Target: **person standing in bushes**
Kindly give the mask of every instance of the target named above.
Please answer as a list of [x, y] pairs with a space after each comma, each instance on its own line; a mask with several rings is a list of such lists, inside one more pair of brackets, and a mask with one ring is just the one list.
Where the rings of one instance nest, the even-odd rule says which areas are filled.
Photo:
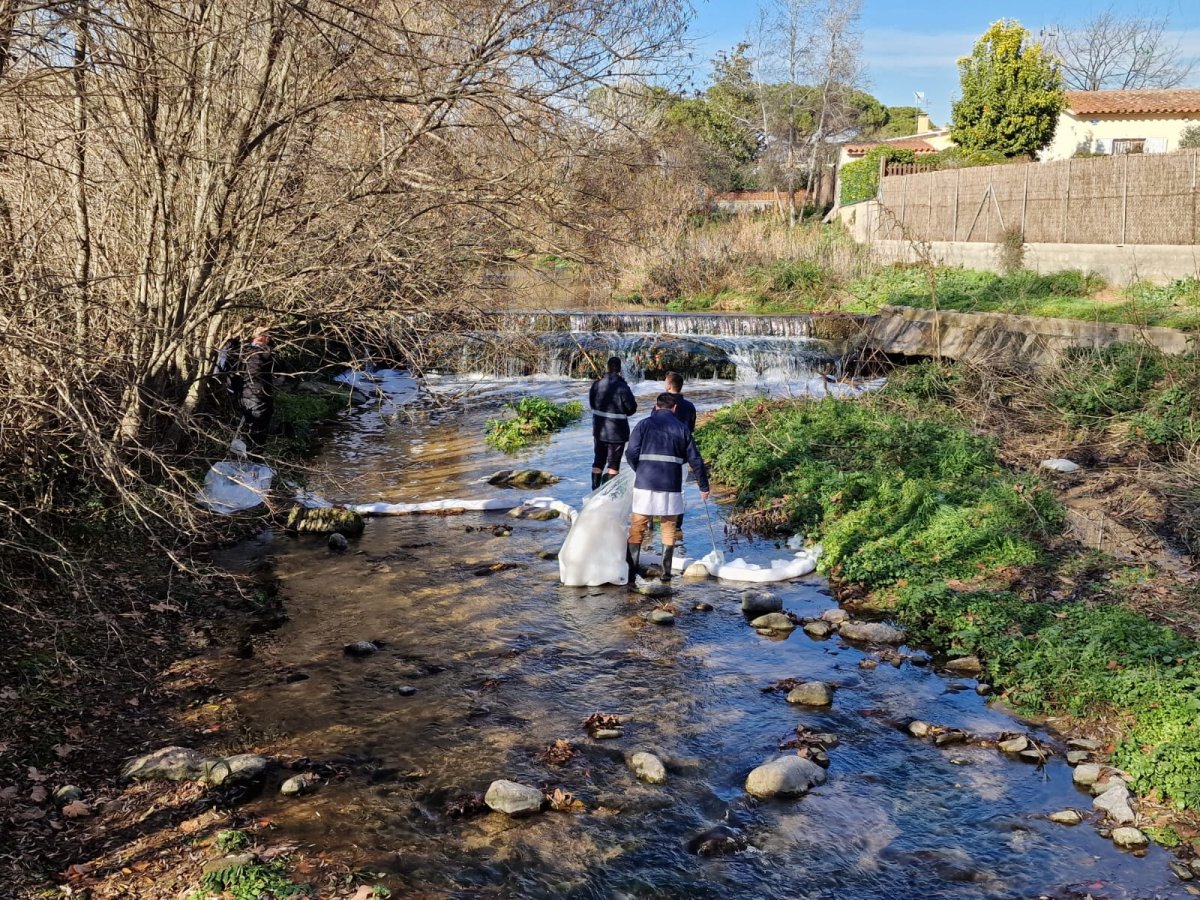
[[676, 395], [665, 391], [657, 397], [655, 410], [635, 427], [629, 440], [626, 458], [636, 474], [632, 500], [632, 519], [627, 542], [627, 561], [629, 568], [629, 584], [633, 586], [639, 565], [643, 539], [651, 521], [660, 520], [663, 542], [663, 582], [671, 579], [676, 537], [676, 520], [683, 511], [683, 465], [690, 465], [704, 501], [710, 496], [705, 464], [686, 425], [676, 417]]
[[273, 390], [274, 366], [268, 327], [261, 326], [254, 329], [250, 344], [242, 347], [234, 382], [235, 397], [242, 416], [242, 425], [245, 429], [247, 450], [250, 454], [260, 455], [268, 436], [273, 409]]
[[[672, 394], [676, 401], [675, 412], [676, 417], [688, 428], [689, 434], [694, 434], [697, 416], [695, 405], [682, 396], [683, 377], [679, 372], [670, 371], [665, 374], [664, 385], [666, 392]], [[682, 550], [684, 542], [682, 525], [684, 516], [682, 511], [676, 519], [675, 538], [676, 546]]]
[[619, 473], [622, 452], [630, 436], [629, 417], [636, 412], [637, 404], [630, 387], [621, 375], [621, 360], [613, 356], [607, 362], [607, 374], [592, 384], [589, 394], [589, 404], [592, 411], [594, 452], [591, 485], [593, 491]]

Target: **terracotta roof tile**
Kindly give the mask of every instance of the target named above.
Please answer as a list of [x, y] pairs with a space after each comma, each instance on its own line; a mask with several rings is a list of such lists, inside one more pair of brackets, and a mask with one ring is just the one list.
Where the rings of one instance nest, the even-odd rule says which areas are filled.
[[1171, 89], [1161, 90], [1067, 91], [1067, 108], [1077, 115], [1153, 114], [1185, 114], [1200, 113], [1200, 89]]
[[893, 140], [848, 144], [845, 149], [850, 154], [855, 155], [864, 154], [877, 147], [884, 146], [913, 150], [917, 154], [937, 152], [936, 148], [923, 139], [911, 138]]

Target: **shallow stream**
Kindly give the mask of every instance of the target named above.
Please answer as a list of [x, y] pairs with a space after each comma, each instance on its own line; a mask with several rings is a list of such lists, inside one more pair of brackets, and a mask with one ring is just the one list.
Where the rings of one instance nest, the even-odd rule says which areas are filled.
[[[909, 737], [899, 724], [912, 717], [984, 734], [1026, 727], [975, 694], [974, 684], [907, 661], [860, 669], [870, 649], [796, 632], [781, 640], [756, 634], [740, 610], [740, 584], [677, 579], [675, 626], [651, 626], [642, 618], [654, 603], [620, 588], [565, 588], [557, 582], [557, 562], [537, 554], [559, 549], [566, 525], [483, 514], [373, 519], [346, 555], [331, 554], [322, 539], [266, 534], [241, 552], [273, 557], [291, 619], [247, 667], [237, 702], [248, 723], [279, 755], [322, 761], [337, 772], [313, 796], [285, 801], [267, 791], [251, 811], [274, 820], [277, 839], [314, 845], [355, 866], [382, 873], [396, 896], [448, 897], [708, 898], [1187, 897], [1156, 847], [1142, 859], [1119, 851], [1088, 822], [1072, 828], [1048, 822], [1047, 813], [1071, 807], [1090, 814], [1091, 798], [1073, 788], [1070, 769], [1057, 757], [1042, 769], [975, 746], [938, 747]], [[501, 495], [485, 477], [514, 463], [483, 445], [484, 422], [528, 383], [500, 382], [475, 389], [464, 402], [421, 411], [394, 405], [348, 413], [329, 433], [314, 487], [334, 501], [406, 501]], [[798, 725], [838, 735], [826, 783], [797, 801], [753, 801], [742, 790], [748, 770], [777, 756]], [[587, 809], [516, 820], [495, 812], [455, 818], [446, 804], [483, 791], [496, 777], [573, 793]], [[589, 487], [590, 427], [586, 418], [518, 461], [562, 477], [548, 492], [577, 507]], [[830, 710], [801, 709], [762, 689], [784, 678], [822, 679], [838, 685]], [[822, 578], [771, 586], [791, 612], [813, 616], [835, 605]], [[688, 851], [688, 839], [724, 821], [743, 831], [751, 849], [729, 856], [701, 857]], [[669, 765], [666, 785], [642, 785], [623, 763], [625, 752], [655, 748]], [[690, 484], [685, 536], [693, 556], [710, 549], [698, 496]], [[769, 542], [725, 539], [719, 521], [716, 532], [727, 554], [762, 562], [781, 553]], [[622, 716], [623, 737], [592, 741], [581, 722], [594, 711]], [[701, 410], [723, 403], [748, 387], [713, 382], [688, 388]], [[557, 399], [586, 398], [587, 382], [552, 379], [535, 382], [535, 390]], [[561, 767], [541, 759], [542, 750], [560, 738], [572, 742], [578, 754]], [[384, 641], [383, 651], [362, 660], [343, 655], [343, 645], [364, 639]], [[658, 383], [636, 385], [641, 409], [649, 408]], [[516, 566], [487, 576], [474, 573], [498, 561]], [[445, 394], [464, 386], [449, 378], [437, 384]], [[499, 524], [511, 524], [512, 536], [493, 536]]]

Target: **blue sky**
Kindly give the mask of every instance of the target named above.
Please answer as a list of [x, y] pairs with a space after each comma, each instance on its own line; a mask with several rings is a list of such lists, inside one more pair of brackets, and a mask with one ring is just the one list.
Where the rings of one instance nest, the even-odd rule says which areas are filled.
[[[912, 105], [914, 91], [923, 91], [933, 120], [941, 125], [947, 122], [958, 84], [957, 58], [969, 53], [975, 40], [998, 18], [1015, 18], [1035, 34], [1043, 27], [1058, 24], [1068, 27], [1086, 21], [1094, 12], [1111, 7], [1122, 14], [1166, 14], [1175, 36], [1189, 57], [1200, 58], [1200, 3], [1195, 0], [1165, 0], [1157, 5], [1118, 0], [1095, 2], [1088, 0], [918, 0], [863, 0], [862, 32], [869, 84], [865, 87], [887, 105]], [[758, 0], [694, 0], [696, 15], [691, 31], [697, 63], [696, 84], [702, 88], [711, 72], [708, 62], [718, 50], [730, 48], [745, 37], [757, 14]], [[1200, 65], [1188, 83], [1200, 88]]]

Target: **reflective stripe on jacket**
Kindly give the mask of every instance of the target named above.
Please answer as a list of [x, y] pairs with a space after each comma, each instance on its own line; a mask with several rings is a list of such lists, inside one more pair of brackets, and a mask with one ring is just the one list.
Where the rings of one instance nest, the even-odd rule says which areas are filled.
[[636, 412], [637, 404], [629, 386], [620, 374], [609, 374], [594, 382], [589, 393], [589, 403], [592, 413], [594, 439], [610, 443], [623, 443], [629, 440], [630, 432], [628, 418]]
[[691, 467], [701, 491], [709, 491], [706, 469], [693, 438], [686, 425], [669, 409], [655, 409], [649, 416], [639, 422], [632, 432], [626, 452], [626, 458], [631, 468], [636, 472], [635, 488], [664, 492], [682, 492], [683, 479], [682, 470], [685, 463]]

